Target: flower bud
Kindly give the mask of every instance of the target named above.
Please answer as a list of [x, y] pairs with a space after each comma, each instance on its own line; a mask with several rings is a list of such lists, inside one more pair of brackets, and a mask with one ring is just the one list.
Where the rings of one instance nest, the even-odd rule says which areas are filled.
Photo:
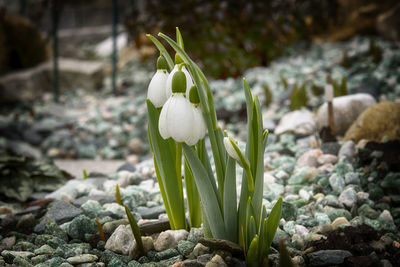
[[167, 66], [168, 66], [166, 59], [161, 55], [160, 55], [157, 60], [157, 69], [160, 70], [167, 70]]
[[184, 63], [182, 59], [177, 52], [175, 55], [175, 64], [177, 65], [183, 63]]
[[151, 80], [148, 89], [147, 97], [156, 108], [163, 106], [167, 99], [166, 94], [166, 82], [168, 78], [168, 72], [165, 70], [158, 69], [157, 71]]
[[227, 137], [224, 137], [224, 145], [226, 150], [228, 154], [228, 155], [235, 159], [236, 161], [240, 163], [241, 161], [239, 156], [234, 147], [234, 142], [231, 138]]
[[193, 85], [190, 90], [189, 93], [189, 99], [192, 104], [199, 104], [200, 102], [198, 94], [197, 87], [196, 85]]
[[172, 92], [175, 93], [185, 93], [186, 91], [186, 77], [183, 71], [179, 70], [175, 72], [172, 79]]

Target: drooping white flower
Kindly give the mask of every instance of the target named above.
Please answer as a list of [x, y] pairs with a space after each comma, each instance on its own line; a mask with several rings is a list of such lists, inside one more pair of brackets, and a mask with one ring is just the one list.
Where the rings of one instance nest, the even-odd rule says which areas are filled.
[[203, 116], [202, 112], [199, 106], [195, 107], [192, 103], [193, 118], [193, 122], [192, 133], [188, 139], [187, 138], [186, 143], [190, 146], [192, 146], [196, 144], [199, 140], [203, 139], [206, 133], [206, 127]]
[[147, 96], [154, 106], [158, 108], [159, 107], [163, 106], [167, 99], [165, 92], [166, 92], [166, 84], [168, 77], [168, 72], [165, 70], [158, 69], [154, 76], [152, 78], [148, 87], [148, 91]]
[[[179, 65], [177, 63], [174, 67], [174, 68], [169, 75], [166, 84], [166, 97], [169, 98], [172, 94], [172, 79], [174, 75], [179, 69]], [[188, 71], [184, 65], [181, 69], [184, 74], [185, 74], [186, 78], [186, 89], [185, 91], [186, 95], [189, 95], [189, 91], [192, 86], [193, 86], [193, 82], [189, 72]]]
[[157, 70], [155, 74], [152, 78], [148, 87], [148, 91], [147, 96], [148, 98], [154, 106], [158, 108], [159, 107], [163, 106], [167, 99], [165, 92], [166, 92], [166, 82], [168, 78], [167, 65], [167, 63], [165, 59], [161, 54], [158, 59], [157, 62]]
[[224, 145], [227, 152], [229, 156], [230, 156], [236, 160], [236, 161], [241, 162], [240, 158], [234, 147], [234, 141], [230, 138], [228, 137], [224, 137]]
[[193, 112], [193, 108], [188, 99], [184, 97], [183, 93], [175, 93], [170, 97], [164, 105], [161, 111], [159, 121], [159, 127], [160, 135], [165, 139], [171, 137], [177, 142], [186, 142], [191, 136], [193, 132], [193, 122], [194, 118]]

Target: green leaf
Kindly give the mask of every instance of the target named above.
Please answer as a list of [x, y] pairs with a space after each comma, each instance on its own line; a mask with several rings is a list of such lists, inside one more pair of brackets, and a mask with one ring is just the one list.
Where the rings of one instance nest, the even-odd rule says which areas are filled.
[[182, 196], [180, 182], [181, 177], [177, 178], [175, 153], [173, 154], [171, 150], [172, 144], [170, 143], [175, 143], [171, 138], [164, 140], [159, 133], [158, 126], [159, 112], [149, 100], [147, 100], [147, 104], [149, 117], [149, 135], [151, 140], [155, 161], [159, 169], [159, 173], [163, 184], [170, 209], [173, 216], [174, 226], [178, 229], [186, 229], [187, 225], [185, 214], [184, 203]]
[[260, 265], [258, 261], [258, 253], [259, 239], [257, 234], [252, 240], [250, 244], [246, 259], [246, 266], [255, 267], [261, 266]]
[[217, 197], [214, 192], [213, 187], [211, 183], [210, 178], [207, 173], [201, 162], [195, 153], [190, 147], [183, 143], [183, 149], [193, 174], [200, 196], [202, 204], [203, 204], [205, 211], [213, 237], [218, 238], [224, 239], [228, 239], [225, 229], [220, 203], [218, 201]]
[[116, 202], [120, 205], [122, 205], [121, 197], [120, 192], [119, 186], [120, 185], [116, 184]]
[[190, 227], [194, 227], [198, 228], [201, 227], [201, 221], [200, 198], [194, 179], [186, 158], [185, 159], [185, 163], [184, 167], [185, 175], [185, 180], [187, 196], [187, 200], [189, 212]]
[[178, 27], [176, 27], [176, 34], [177, 42], [182, 49], [184, 49], [184, 44], [182, 36]]
[[280, 197], [279, 199], [272, 209], [267, 220], [266, 238], [266, 247], [264, 253], [268, 253], [268, 251], [271, 245], [281, 218], [282, 206], [282, 198]]
[[128, 207], [125, 204], [125, 209], [133, 234], [137, 244], [139, 251], [141, 255], [145, 255], [145, 253], [142, 241], [140, 229], [134, 217]]
[[237, 237], [238, 233], [237, 203], [236, 182], [236, 175], [235, 160], [229, 156], [228, 161], [226, 166], [227, 166], [225, 174], [226, 175], [224, 183], [225, 183], [224, 188], [224, 196], [223, 200], [224, 218], [225, 228], [228, 235], [230, 241], [237, 243], [238, 241]]
[[170, 72], [173, 69], [175, 64], [174, 63], [172, 59], [169, 54], [165, 48], [156, 38], [149, 34], [146, 34], [146, 35], [156, 46], [162, 54], [166, 60], [168, 64]]
[[86, 169], [83, 169], [83, 178], [85, 181], [88, 177], [88, 175]]
[[282, 238], [280, 241], [279, 249], [279, 253], [280, 255], [279, 260], [280, 266], [287, 267], [294, 267], [294, 265], [291, 258], [289, 251], [288, 251], [284, 241]]

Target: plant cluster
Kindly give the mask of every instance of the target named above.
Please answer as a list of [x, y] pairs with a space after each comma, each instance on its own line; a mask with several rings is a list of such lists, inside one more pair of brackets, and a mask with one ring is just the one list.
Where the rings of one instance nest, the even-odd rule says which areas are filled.
[[[208, 81], [203, 72], [185, 52], [181, 33], [177, 27], [177, 42], [162, 33], [158, 34], [176, 51], [175, 64], [164, 46], [155, 37], [148, 35], [160, 51], [160, 56], [157, 63], [157, 71], [149, 86], [147, 103], [149, 119], [148, 127], [149, 139], [153, 155], [156, 173], [160, 189], [172, 229], [187, 229], [183, 192], [182, 171], [185, 179], [190, 226], [199, 227], [202, 223], [205, 236], [228, 240], [238, 244], [243, 248], [248, 266], [260, 266], [268, 259], [267, 255], [281, 217], [282, 201], [280, 197], [268, 215], [266, 208], [262, 206], [264, 165], [264, 152], [269, 131], [263, 131], [262, 116], [258, 97], [252, 94], [250, 88], [245, 79], [243, 79], [243, 87], [246, 98], [248, 138], [245, 151], [241, 150], [236, 142], [218, 127], [213, 97]], [[236, 162], [243, 168], [240, 197], [237, 196], [236, 185]], [[211, 166], [211, 156], [205, 147], [205, 138], [206, 132], [210, 141], [215, 170]]]

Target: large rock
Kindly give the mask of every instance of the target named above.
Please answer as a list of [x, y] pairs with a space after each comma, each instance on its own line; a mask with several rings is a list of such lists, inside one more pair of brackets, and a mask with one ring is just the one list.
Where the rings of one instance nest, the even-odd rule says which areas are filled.
[[[53, 87], [53, 62], [45, 62], [35, 67], [16, 72], [11, 73], [4, 76], [0, 79], [0, 98], [2, 102], [20, 100], [32, 100], [42, 95], [46, 91], [51, 91]], [[60, 87], [68, 89], [78, 88], [82, 88], [90, 90], [97, 89], [102, 85], [103, 77], [103, 63], [94, 61], [88, 61], [64, 58], [59, 58]]]
[[357, 119], [351, 126], [346, 133], [344, 140], [353, 140], [356, 144], [360, 139], [365, 139], [378, 142], [381, 142], [383, 137], [385, 136], [393, 140], [400, 139], [400, 103], [390, 102], [381, 102], [365, 110]]
[[[334, 135], [343, 135], [346, 131], [362, 112], [367, 108], [375, 104], [376, 102], [372, 96], [368, 94], [361, 93], [359, 94], [350, 95], [338, 97], [333, 99], [334, 121]], [[328, 125], [328, 112], [327, 103], [325, 103], [318, 109], [317, 116], [317, 122], [318, 130]]]
[[291, 112], [283, 116], [275, 130], [275, 134], [279, 135], [286, 132], [293, 132], [297, 134], [301, 134], [308, 135], [314, 133], [316, 129], [316, 124], [313, 115], [310, 111], [303, 109], [304, 110], [299, 110]]

